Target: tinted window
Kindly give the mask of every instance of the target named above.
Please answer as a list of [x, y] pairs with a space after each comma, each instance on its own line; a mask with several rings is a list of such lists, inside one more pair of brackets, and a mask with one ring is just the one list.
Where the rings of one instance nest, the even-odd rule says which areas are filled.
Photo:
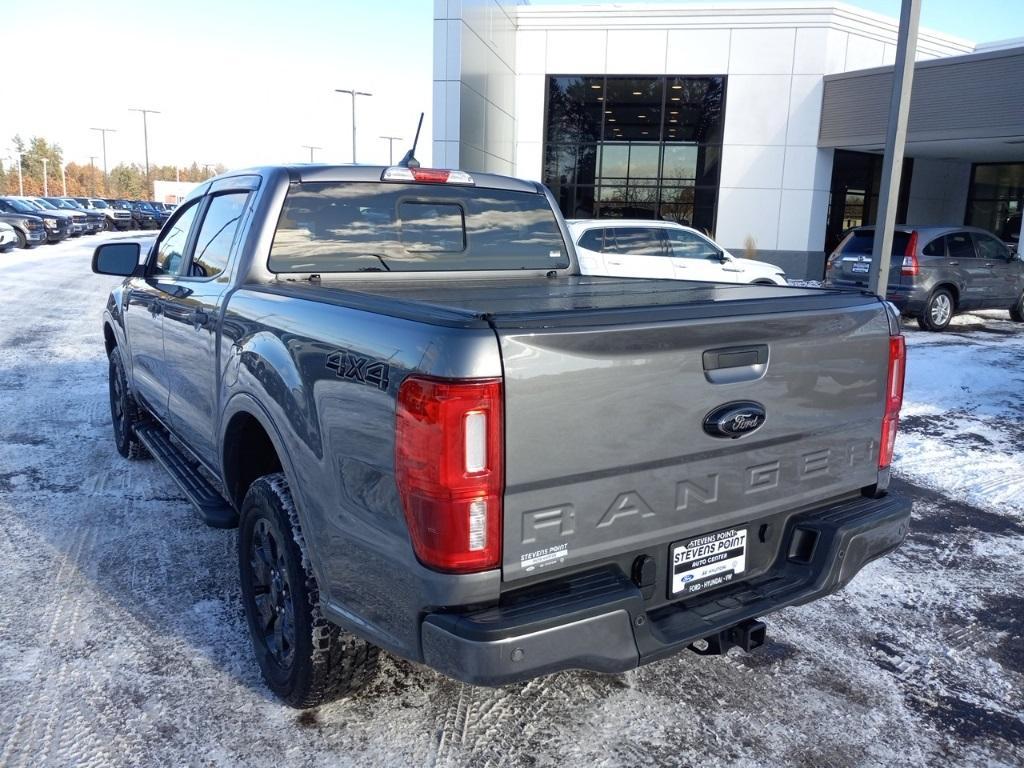
[[218, 275], [226, 268], [231, 250], [248, 197], [248, 192], [234, 192], [213, 197], [202, 221], [188, 274], [193, 277], [209, 278]]
[[602, 251], [603, 229], [592, 229], [585, 232], [578, 242], [579, 247], [598, 252]]
[[946, 239], [949, 259], [975, 258], [975, 253], [969, 234], [965, 232], [961, 232], [948, 235]]
[[570, 262], [553, 212], [543, 194], [472, 187], [405, 183], [307, 183], [293, 186], [284, 205], [269, 259], [272, 272], [445, 271], [565, 268]]
[[666, 233], [674, 256], [678, 258], [688, 258], [703, 259], [720, 256], [720, 251], [703, 238], [690, 232], [675, 230], [667, 230]]
[[[874, 230], [853, 230], [841, 244], [838, 250], [842, 255], [871, 255], [873, 251], [874, 239]], [[891, 256], [903, 256], [910, 238], [910, 232], [895, 231], [893, 235]]]
[[177, 274], [182, 264], [189, 234], [198, 208], [197, 204], [193, 202], [174, 222], [162, 235], [157, 247], [157, 252], [153, 274]]
[[984, 234], [976, 233], [973, 235], [977, 248], [979, 258], [995, 261], [995, 260], [1006, 261], [1009, 257], [1009, 250], [1005, 245], [994, 237]]
[[613, 227], [605, 230], [605, 243], [604, 252], [609, 253], [652, 256], [669, 256], [663, 229], [647, 227]]
[[927, 256], [945, 256], [945, 237], [940, 237], [931, 241], [923, 248], [922, 253]]
[[457, 253], [465, 250], [465, 217], [462, 205], [451, 203], [417, 202], [418, 201], [399, 203], [400, 238], [406, 249], [412, 252], [438, 252]]

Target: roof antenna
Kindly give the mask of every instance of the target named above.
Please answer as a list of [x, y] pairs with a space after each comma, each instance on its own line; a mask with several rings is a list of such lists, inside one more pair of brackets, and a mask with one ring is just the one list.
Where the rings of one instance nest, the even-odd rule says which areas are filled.
[[414, 168], [420, 168], [420, 163], [414, 156], [424, 116], [424, 112], [421, 112], [412, 148], [406, 153], [398, 165], [401, 167]]

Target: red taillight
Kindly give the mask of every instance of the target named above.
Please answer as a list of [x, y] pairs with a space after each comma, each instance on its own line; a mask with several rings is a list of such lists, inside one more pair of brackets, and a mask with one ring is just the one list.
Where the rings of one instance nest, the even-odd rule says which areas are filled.
[[901, 274], [905, 276], [917, 276], [919, 273], [919, 262], [916, 254], [918, 239], [918, 234], [916, 230], [911, 233], [905, 248], [901, 270]]
[[500, 559], [503, 482], [503, 416], [501, 379], [451, 380], [410, 377], [403, 382], [398, 394], [396, 438], [396, 478], [416, 556], [428, 567], [451, 572], [472, 572], [497, 567]]
[[411, 169], [414, 181], [423, 182], [444, 183], [448, 181], [449, 175], [449, 171], [440, 169], [415, 168]]
[[905, 339], [902, 335], [889, 338], [889, 347], [888, 373], [884, 415], [882, 425], [878, 465], [880, 469], [890, 467], [898, 428], [899, 414], [902, 406], [906, 359]]

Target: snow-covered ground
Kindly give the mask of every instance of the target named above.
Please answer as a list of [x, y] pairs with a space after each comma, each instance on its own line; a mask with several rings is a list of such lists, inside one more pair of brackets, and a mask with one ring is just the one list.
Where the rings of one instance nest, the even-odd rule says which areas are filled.
[[898, 442], [897, 488], [915, 498], [913, 533], [901, 551], [868, 567], [843, 593], [768, 617], [770, 642], [754, 654], [704, 659], [688, 653], [618, 677], [573, 672], [495, 690], [466, 687], [415, 665], [386, 658], [374, 683], [356, 697], [302, 715], [279, 705], [262, 684], [253, 660], [238, 599], [234, 532], [205, 528], [157, 464], [125, 461], [113, 451], [99, 314], [112, 280], [88, 274], [90, 251], [97, 238], [0, 257], [0, 766], [93, 765], [560, 765], [802, 765], [806, 766], [1021, 765], [1024, 760], [1024, 477], [1020, 447], [1024, 435], [1024, 329], [997, 312], [965, 316], [949, 334], [931, 335], [908, 328], [909, 368], [904, 427]]

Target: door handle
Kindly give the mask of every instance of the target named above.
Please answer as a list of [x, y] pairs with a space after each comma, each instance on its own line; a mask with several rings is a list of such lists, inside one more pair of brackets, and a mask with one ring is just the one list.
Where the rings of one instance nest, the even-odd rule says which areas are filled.
[[191, 312], [189, 316], [189, 320], [196, 330], [205, 327], [209, 319], [209, 315], [202, 309], [196, 309]]
[[704, 374], [707, 381], [715, 384], [757, 380], [764, 375], [769, 361], [769, 349], [767, 344], [760, 344], [741, 347], [731, 347], [706, 350], [702, 355]]
[[994, 262], [986, 262], [985, 266], [990, 267], [996, 266]]
[[957, 266], [959, 265], [959, 261], [950, 261], [947, 263], [951, 266]]

